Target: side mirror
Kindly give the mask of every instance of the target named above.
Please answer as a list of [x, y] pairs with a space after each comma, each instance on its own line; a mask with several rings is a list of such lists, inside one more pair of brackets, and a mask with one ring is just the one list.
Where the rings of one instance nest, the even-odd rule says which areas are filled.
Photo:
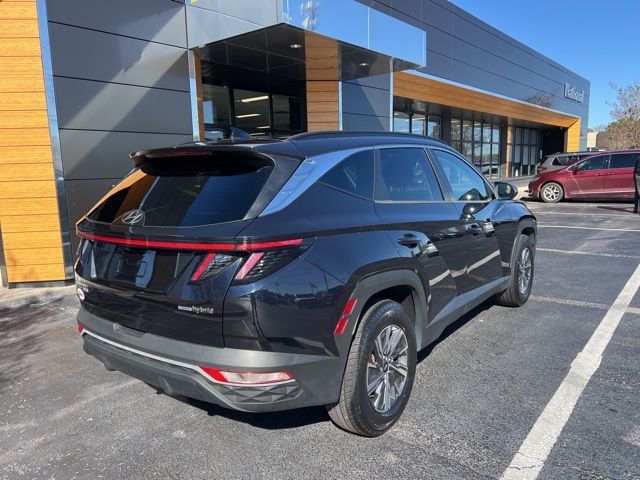
[[579, 165], [575, 165], [570, 169], [573, 174], [577, 174], [580, 170], [580, 166]]
[[517, 196], [518, 190], [513, 184], [507, 182], [497, 181], [495, 184], [498, 199], [505, 200], [512, 200]]

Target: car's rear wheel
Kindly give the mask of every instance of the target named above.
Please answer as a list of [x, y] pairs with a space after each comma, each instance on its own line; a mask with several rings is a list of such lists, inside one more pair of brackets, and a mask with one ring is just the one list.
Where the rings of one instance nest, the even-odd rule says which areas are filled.
[[406, 310], [399, 303], [389, 300], [383, 300], [372, 305], [365, 313], [356, 332], [348, 357], [339, 400], [337, 403], [327, 406], [330, 417], [339, 427], [362, 436], [373, 437], [383, 434], [396, 422], [404, 410], [412, 389], [416, 365], [416, 343], [413, 322]]
[[534, 261], [535, 249], [533, 237], [524, 234], [520, 234], [515, 245], [512, 271], [507, 289], [496, 296], [496, 302], [501, 305], [511, 307], [518, 307], [526, 303], [530, 295], [533, 281], [534, 269]]
[[562, 200], [564, 196], [564, 192], [563, 188], [560, 184], [553, 182], [549, 182], [543, 186], [540, 192], [540, 198], [546, 203], [556, 203]]

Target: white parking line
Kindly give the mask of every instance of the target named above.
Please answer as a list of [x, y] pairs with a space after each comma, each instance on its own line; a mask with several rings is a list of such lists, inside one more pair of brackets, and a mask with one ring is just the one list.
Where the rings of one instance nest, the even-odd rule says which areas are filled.
[[615, 258], [640, 259], [640, 256], [627, 255], [623, 254], [604, 253], [596, 252], [589, 252], [574, 250], [567, 250], [547, 248], [536, 248], [536, 251], [540, 251], [544, 252], [577, 255], [582, 255], [597, 256]]
[[610, 228], [590, 227], [578, 226], [556, 225], [550, 225], [538, 224], [538, 228], [551, 228], [574, 229], [596, 230], [601, 231], [610, 231], [633, 232], [640, 232], [640, 229], [632, 229]]
[[502, 476], [501, 480], [532, 480], [537, 478], [550, 452], [562, 431], [586, 385], [599, 366], [604, 352], [632, 299], [640, 286], [640, 266], [639, 264], [583, 349], [574, 360], [567, 375], [548, 403]]

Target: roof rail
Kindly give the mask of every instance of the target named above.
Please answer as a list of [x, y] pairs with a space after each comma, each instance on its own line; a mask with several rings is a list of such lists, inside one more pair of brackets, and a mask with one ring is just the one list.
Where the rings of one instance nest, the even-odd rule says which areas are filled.
[[366, 131], [319, 131], [317, 132], [307, 132], [294, 135], [287, 138], [287, 140], [294, 141], [316, 139], [333, 136], [353, 137], [370, 136], [405, 137], [414, 139], [422, 137], [422, 138], [434, 141], [442, 144], [447, 145], [444, 141], [436, 138], [427, 136], [410, 133], [394, 132]]

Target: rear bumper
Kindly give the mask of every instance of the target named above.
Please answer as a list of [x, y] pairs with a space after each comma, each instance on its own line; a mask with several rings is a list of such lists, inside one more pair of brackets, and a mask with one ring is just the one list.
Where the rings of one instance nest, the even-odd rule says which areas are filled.
[[[173, 396], [180, 395], [216, 404], [224, 407], [247, 412], [260, 412], [284, 410], [333, 403], [338, 399], [344, 365], [344, 361], [338, 357], [306, 355], [222, 348], [199, 345], [135, 331], [98, 317], [81, 308], [78, 314], [78, 322], [84, 326], [83, 337], [83, 350], [102, 362], [108, 370], [117, 370], [154, 386]], [[292, 374], [293, 380], [277, 383], [245, 385], [217, 382], [201, 370], [200, 365], [234, 371], [287, 371]]]

